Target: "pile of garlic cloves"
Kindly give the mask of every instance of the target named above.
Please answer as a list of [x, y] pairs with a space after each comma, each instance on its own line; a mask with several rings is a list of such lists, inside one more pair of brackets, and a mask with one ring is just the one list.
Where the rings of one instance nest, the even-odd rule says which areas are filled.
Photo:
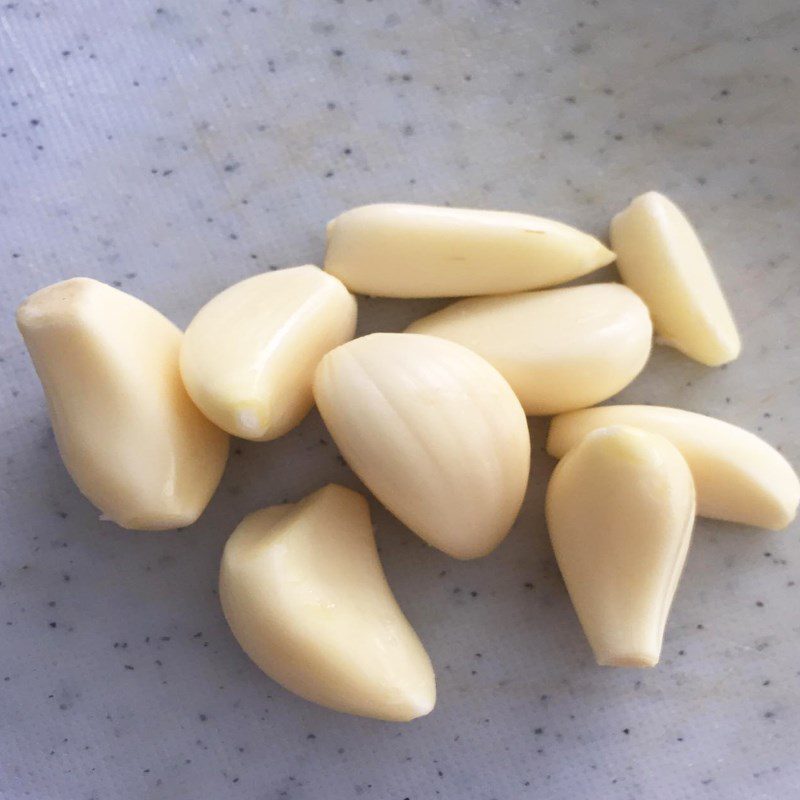
[[[45, 392], [59, 453], [79, 489], [107, 518], [131, 530], [164, 530], [187, 526], [201, 515], [223, 476], [230, 435], [263, 442], [286, 435], [316, 406], [343, 458], [377, 500], [428, 544], [459, 560], [484, 557], [500, 544], [516, 521], [531, 473], [528, 415], [553, 415], [546, 451], [559, 461], [546, 489], [546, 519], [556, 559], [582, 627], [599, 665], [646, 668], [658, 663], [667, 619], [689, 548], [695, 514], [777, 531], [790, 525], [800, 503], [800, 480], [780, 453], [754, 434], [718, 419], [671, 407], [600, 405], [630, 384], [647, 364], [654, 337], [709, 367], [728, 363], [740, 354], [740, 338], [721, 289], [692, 224], [667, 197], [648, 191], [612, 220], [609, 248], [592, 236], [553, 220], [516, 213], [397, 204], [371, 205], [349, 210], [328, 224], [324, 270], [310, 264], [257, 275], [231, 286], [200, 309], [183, 334], [152, 306], [90, 278], [73, 278], [35, 292], [19, 306], [16, 319]], [[220, 599], [225, 617], [240, 646], [266, 674], [300, 696], [341, 712], [403, 722], [431, 712], [437, 695], [430, 657], [391, 593], [378, 556], [365, 497], [330, 483], [297, 502], [264, 508], [245, 517], [225, 545], [220, 572]], [[396, 298], [441, 297], [463, 298], [411, 324], [404, 333], [375, 333], [354, 339], [358, 307], [353, 292]], [[554, 288], [615, 261], [623, 281]]]

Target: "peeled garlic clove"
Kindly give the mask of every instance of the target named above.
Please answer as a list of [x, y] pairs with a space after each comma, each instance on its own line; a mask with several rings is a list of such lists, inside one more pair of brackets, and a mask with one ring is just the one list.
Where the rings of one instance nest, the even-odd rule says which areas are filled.
[[722, 420], [679, 409], [653, 406], [620, 405], [586, 409], [559, 416], [551, 424], [547, 445], [548, 452], [559, 459], [593, 430], [613, 424], [626, 424], [664, 436], [680, 450], [692, 471], [697, 493], [697, 513], [703, 516], [776, 530], [786, 528], [795, 517], [800, 499], [800, 481], [791, 466], [781, 454], [757, 436]]
[[611, 243], [617, 255], [617, 265], [624, 282], [634, 290], [650, 308], [656, 333], [667, 344], [676, 348], [691, 358], [709, 366], [717, 366], [737, 358], [741, 349], [741, 342], [729, 308], [707, 256], [691, 223], [673, 203], [661, 194], [651, 191], [634, 199], [626, 209], [614, 217], [611, 224]]
[[647, 307], [632, 291], [619, 284], [606, 283], [495, 297], [473, 298], [460, 301], [413, 323], [407, 332], [434, 335], [462, 344], [485, 358], [506, 378], [528, 415], [548, 415], [593, 405], [619, 392], [635, 378], [645, 365], [651, 349], [652, 328]]
[[504, 538], [517, 515], [525, 493], [529, 470], [530, 442], [524, 411], [506, 381], [487, 362], [460, 345], [424, 335], [378, 333], [351, 341], [326, 355], [317, 369], [313, 390], [319, 411], [346, 461], [378, 499], [401, 521], [430, 544], [455, 557], [465, 559], [486, 555]]
[[81, 492], [110, 519], [127, 529], [158, 530], [185, 526], [195, 521], [208, 503], [222, 475], [228, 453], [228, 437], [202, 416], [185, 392], [177, 364], [182, 332], [156, 310], [130, 295], [90, 278], [74, 278], [45, 288], [30, 296], [17, 310], [17, 322], [43, 386], [58, 447], [66, 467]]
[[649, 667], [659, 661], [665, 624], [688, 550], [694, 520], [695, 494], [690, 470], [678, 450], [663, 437], [625, 426], [613, 426], [593, 431], [563, 458], [551, 477], [546, 496], [546, 516], [555, 555], [571, 599], [599, 665]]
[[392, 595], [379, 561], [366, 500], [356, 492], [331, 484], [293, 505], [270, 507], [249, 515], [238, 526], [225, 546], [220, 572], [220, 601], [232, 632], [246, 653], [267, 675], [305, 699], [344, 712], [386, 720], [407, 721], [431, 712], [435, 703], [435, 679], [429, 656]]
[[347, 211], [329, 223], [325, 270], [341, 279], [353, 292], [390, 297], [427, 297], [496, 294], [550, 286], [584, 275], [613, 261], [614, 255], [597, 239], [563, 223], [519, 213], [389, 203], [364, 206]]
[[181, 349], [180, 366], [186, 388], [195, 403], [210, 420], [233, 435], [256, 441], [272, 440], [288, 432], [304, 418], [313, 405], [311, 385], [314, 371], [320, 359], [328, 351], [353, 337], [356, 323], [356, 300], [338, 280], [314, 266], [308, 265], [258, 275], [237, 283], [216, 296], [199, 311], [187, 328]]

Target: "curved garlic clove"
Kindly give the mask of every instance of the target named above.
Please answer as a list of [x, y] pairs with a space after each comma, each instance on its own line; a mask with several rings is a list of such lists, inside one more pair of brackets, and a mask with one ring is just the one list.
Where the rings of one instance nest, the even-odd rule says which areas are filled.
[[702, 516], [777, 530], [785, 528], [795, 517], [800, 499], [800, 481], [791, 466], [780, 453], [756, 435], [718, 419], [680, 409], [652, 406], [620, 405], [587, 409], [569, 413], [552, 420], [546, 450], [559, 459], [594, 429], [614, 424], [626, 424], [664, 436], [680, 450], [692, 471], [697, 493], [697, 513]]
[[317, 369], [314, 386], [316, 404], [344, 458], [381, 503], [428, 543], [459, 559], [475, 558], [487, 554], [506, 536], [520, 508], [529, 476], [530, 441], [524, 412], [510, 387], [491, 365], [462, 346], [430, 336], [380, 333], [353, 340], [326, 355]]
[[407, 721], [431, 712], [435, 703], [435, 678], [428, 655], [394, 598], [381, 567], [373, 535], [367, 503], [360, 494], [340, 486], [328, 485], [296, 504], [270, 507], [249, 515], [238, 526], [225, 546], [220, 573], [220, 601], [232, 632], [246, 653], [266, 674], [301, 697], [340, 711], [384, 720]]
[[387, 203], [364, 206], [347, 211], [329, 223], [325, 270], [341, 279], [353, 292], [390, 297], [427, 297], [495, 294], [525, 290], [558, 284], [588, 273], [612, 262], [615, 256], [598, 239], [562, 223], [520, 213]]
[[356, 330], [356, 300], [338, 280], [314, 266], [308, 265], [258, 275], [235, 284], [216, 296], [199, 311], [186, 330], [180, 354], [181, 373], [189, 395], [207, 417], [229, 433], [249, 440], [264, 441], [279, 437], [293, 428], [307, 415], [313, 404], [311, 387], [315, 366], [326, 352], [351, 338]]
[[652, 326], [647, 308], [634, 292], [619, 284], [605, 283], [495, 297], [473, 298], [460, 301], [413, 323], [407, 332], [434, 335], [462, 344], [485, 358], [506, 378], [528, 415], [548, 415], [593, 405], [619, 392], [639, 374], [649, 357], [652, 337]]
[[546, 494], [546, 518], [555, 555], [573, 604], [599, 665], [645, 667], [654, 666], [659, 660], [666, 620], [687, 555], [695, 513], [695, 494], [690, 470], [678, 450], [663, 437], [625, 426], [614, 426], [593, 431], [565, 456], [552, 475]]
[[58, 447], [66, 467], [79, 489], [104, 515], [124, 528], [150, 530], [189, 526], [201, 514], [219, 483], [228, 454], [228, 437], [205, 418], [190, 401], [181, 381], [178, 364], [181, 331], [156, 310], [130, 295], [90, 278], [74, 278], [45, 288], [30, 296], [17, 310], [17, 322], [43, 386]]
[[664, 343], [674, 347], [693, 359], [710, 366], [718, 366], [737, 358], [741, 349], [741, 342], [732, 315], [707, 256], [691, 223], [673, 203], [661, 194], [651, 191], [638, 197], [612, 220], [610, 233], [612, 245], [617, 255], [617, 265], [624, 282], [640, 295], [650, 309], [656, 333]]

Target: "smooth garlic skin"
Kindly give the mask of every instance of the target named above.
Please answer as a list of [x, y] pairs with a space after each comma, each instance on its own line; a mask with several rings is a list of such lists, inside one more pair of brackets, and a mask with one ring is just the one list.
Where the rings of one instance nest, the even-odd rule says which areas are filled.
[[357, 312], [355, 299], [338, 280], [311, 264], [258, 275], [239, 282], [216, 296], [199, 311], [186, 330], [180, 354], [180, 368], [187, 391], [201, 411], [218, 426], [235, 436], [256, 441], [271, 440], [283, 435], [300, 423], [313, 406], [311, 385], [315, 369], [322, 355], [354, 336]]
[[434, 335], [462, 344], [485, 358], [505, 377], [517, 395], [526, 413], [530, 415], [550, 415], [593, 405], [614, 395], [634, 380], [646, 363], [651, 350], [652, 328], [647, 308], [634, 292], [620, 284], [604, 283], [503, 296], [465, 299], [414, 322], [407, 332]]
[[613, 218], [610, 231], [611, 244], [617, 255], [617, 266], [624, 282], [638, 294], [650, 308], [656, 333], [660, 342], [676, 348], [691, 358], [709, 366], [717, 366], [729, 362], [738, 357], [741, 347], [738, 331], [715, 274], [696, 232], [684, 214], [668, 198], [652, 190], [634, 199], [628, 207]]
[[555, 418], [551, 424], [547, 444], [549, 454], [559, 459], [593, 430], [613, 424], [626, 424], [664, 436], [680, 450], [692, 471], [697, 493], [697, 511], [698, 515], [774, 530], [786, 528], [795, 518], [800, 500], [800, 480], [788, 461], [774, 448], [757, 436], [739, 427], [715, 418], [692, 412], [668, 407], [627, 405], [612, 405], [572, 412]]
[[591, 272], [613, 261], [615, 256], [598, 239], [562, 223], [521, 213], [388, 203], [363, 206], [347, 211], [329, 223], [324, 269], [340, 279], [351, 291], [371, 295], [402, 298], [464, 296], [515, 292], [558, 284]]
[[598, 663], [603, 666], [652, 667], [659, 661], [666, 620], [687, 555], [695, 514], [695, 493], [690, 470], [678, 450], [663, 437], [625, 426], [613, 426], [593, 431], [563, 457], [551, 477], [546, 494], [546, 518], [556, 558], [574, 606]]
[[353, 340], [326, 355], [318, 367], [314, 384], [315, 399], [323, 420], [348, 464], [383, 505], [429, 544], [456, 558], [467, 559], [487, 555], [506, 536], [519, 511], [526, 489], [530, 464], [530, 442], [525, 414], [509, 385], [490, 364], [464, 347], [442, 339], [423, 335], [379, 333]]
[[45, 288], [30, 296], [17, 310], [17, 322], [43, 386], [59, 451], [66, 467], [79, 489], [108, 518], [126, 529], [157, 530], [188, 526], [200, 516], [220, 481], [228, 454], [228, 436], [205, 418], [189, 399], [179, 375], [178, 356], [182, 334], [179, 329], [151, 306], [119, 290], [90, 278], [74, 278]]
[[435, 703], [435, 679], [430, 659], [392, 594], [380, 564], [365, 498], [353, 491], [331, 483], [296, 504], [270, 507], [249, 515], [239, 524], [224, 548], [220, 576], [220, 601], [232, 632], [246, 653], [267, 675], [301, 697], [339, 711], [386, 720], [407, 721], [431, 712]]

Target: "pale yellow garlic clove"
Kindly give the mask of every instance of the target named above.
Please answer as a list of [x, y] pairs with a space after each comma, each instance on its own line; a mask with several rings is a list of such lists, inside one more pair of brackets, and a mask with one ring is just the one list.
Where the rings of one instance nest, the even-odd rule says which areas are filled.
[[652, 326], [647, 308], [634, 292], [619, 284], [606, 283], [494, 297], [464, 299], [411, 324], [407, 332], [434, 335], [462, 344], [485, 358], [506, 378], [529, 415], [549, 415], [593, 405], [619, 392], [639, 374], [649, 357], [652, 338]]
[[364, 206], [347, 211], [329, 223], [325, 269], [340, 279], [354, 292], [391, 297], [428, 297], [496, 294], [544, 287], [564, 282], [588, 273], [612, 262], [615, 256], [598, 239], [562, 223], [520, 213], [387, 203]]
[[195, 521], [207, 504], [222, 475], [228, 452], [228, 436], [206, 420], [192, 403], [183, 387], [178, 365], [181, 331], [156, 310], [130, 295], [90, 278], [74, 278], [42, 289], [27, 299], [17, 310], [17, 322], [43, 386], [58, 447], [65, 466], [83, 494], [108, 518], [125, 528], [151, 530], [183, 527]]
[[394, 598], [380, 564], [366, 501], [360, 494], [340, 486], [328, 485], [296, 504], [270, 507], [249, 515], [238, 526], [225, 546], [220, 573], [220, 601], [232, 632], [246, 653], [265, 673], [291, 691], [311, 701], [344, 712], [386, 720], [407, 721], [431, 712], [435, 703], [435, 679], [431, 663], [421, 643]]
[[697, 493], [697, 513], [703, 516], [776, 530], [786, 528], [795, 517], [800, 499], [800, 481], [791, 466], [780, 453], [756, 435], [718, 419], [680, 409], [652, 406], [622, 405], [599, 407], [572, 412], [555, 418], [551, 424], [547, 445], [548, 452], [559, 459], [593, 430], [613, 424], [626, 424], [664, 436], [680, 450], [692, 471]]
[[663, 437], [625, 426], [614, 426], [595, 430], [564, 456], [552, 475], [546, 494], [546, 517], [555, 555], [573, 604], [598, 663], [605, 666], [650, 667], [659, 661], [666, 621], [688, 551], [695, 513], [695, 493], [690, 470], [678, 450]]
[[311, 385], [315, 368], [323, 354], [354, 336], [356, 321], [356, 302], [341, 282], [314, 266], [307, 265], [258, 275], [235, 284], [213, 298], [197, 313], [185, 333], [180, 356], [181, 371], [186, 388], [193, 400], [209, 419], [231, 434], [250, 440], [265, 441], [279, 437], [293, 428], [307, 415], [313, 404]]
[[379, 333], [354, 340], [327, 354], [317, 369], [313, 390], [319, 411], [346, 461], [378, 499], [423, 540], [455, 557], [465, 559], [486, 555], [504, 538], [517, 516], [527, 485], [530, 457], [530, 441], [524, 412], [509, 385], [491, 365], [462, 346], [432, 336]]
[[617, 255], [617, 266], [624, 282], [634, 290], [650, 308], [656, 333], [663, 343], [674, 347], [693, 359], [710, 366], [718, 366], [737, 358], [741, 349], [741, 342], [731, 313], [709, 260], [691, 223], [671, 201], [659, 193], [651, 191], [634, 199], [626, 209], [614, 217], [611, 224], [611, 243]]

